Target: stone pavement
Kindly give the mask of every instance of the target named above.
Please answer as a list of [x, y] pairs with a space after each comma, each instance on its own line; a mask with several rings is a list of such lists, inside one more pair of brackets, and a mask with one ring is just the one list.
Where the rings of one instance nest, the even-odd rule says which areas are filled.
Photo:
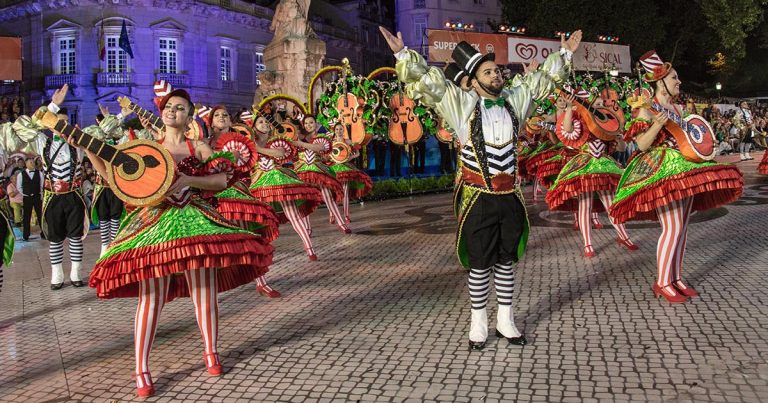
[[[207, 377], [202, 360], [202, 344], [189, 299], [179, 300], [165, 306], [150, 362], [158, 394], [150, 400], [261, 401], [597, 401], [768, 401], [768, 256], [765, 231], [768, 226], [768, 179], [754, 174], [756, 162], [738, 163], [748, 173], [744, 197], [738, 203], [693, 216], [683, 274], [703, 295], [676, 307], [654, 299], [650, 290], [655, 274], [655, 247], [660, 231], [655, 223], [629, 224], [630, 235], [642, 249], [631, 253], [615, 244], [615, 234], [603, 214], [604, 229], [594, 231], [595, 259], [582, 258], [579, 234], [570, 229], [570, 216], [548, 213], [541, 202], [527, 206], [533, 225], [527, 254], [517, 268], [516, 319], [531, 343], [523, 347], [512, 346], [491, 336], [484, 352], [467, 352], [469, 309], [465, 278], [452, 252], [455, 227], [448, 193], [353, 206], [353, 234], [344, 236], [328, 224], [325, 209], [313, 215], [314, 240], [320, 261], [309, 263], [294, 232], [287, 226], [276, 243], [275, 263], [267, 277], [284, 298], [269, 300], [256, 294], [250, 285], [220, 295], [220, 353], [227, 373], [217, 378]], [[132, 327], [135, 299], [98, 300], [90, 288], [50, 291], [47, 243], [35, 241], [20, 244], [0, 297], [0, 401], [123, 401], [134, 400]], [[98, 233], [86, 239], [85, 268], [93, 263], [98, 252]], [[492, 334], [496, 304], [488, 305]]]

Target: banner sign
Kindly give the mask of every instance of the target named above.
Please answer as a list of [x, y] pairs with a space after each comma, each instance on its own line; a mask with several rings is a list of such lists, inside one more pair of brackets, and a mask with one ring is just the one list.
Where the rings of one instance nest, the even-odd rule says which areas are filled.
[[[427, 30], [429, 43], [429, 62], [451, 62], [450, 54], [457, 43], [463, 40], [471, 44], [482, 53], [495, 52], [497, 64], [521, 63], [529, 63], [534, 60], [542, 62], [553, 52], [558, 52], [560, 47], [560, 39], [547, 39], [513, 35], [491, 34], [441, 30]], [[605, 68], [611, 68], [614, 64], [619, 72], [628, 74], [632, 73], [632, 65], [629, 46], [595, 42], [582, 42], [573, 59], [575, 69], [582, 71], [601, 71]]]
[[7, 80], [22, 81], [22, 49], [21, 38], [15, 37], [0, 37], [0, 80]]
[[[596, 42], [582, 42], [573, 57], [574, 69], [581, 71], [601, 71], [614, 65], [620, 73], [632, 74], [632, 65], [629, 46]], [[552, 39], [530, 38], [522, 36], [508, 36], [508, 52], [509, 56], [508, 63], [530, 63], [533, 59], [543, 62], [550, 53], [560, 51], [560, 39]]]
[[429, 51], [428, 58], [430, 62], [439, 62], [448, 63], [452, 61], [451, 54], [453, 50], [459, 42], [464, 41], [469, 43], [483, 54], [491, 52], [495, 52], [497, 63], [506, 64], [507, 56], [507, 43], [505, 35], [477, 33], [446, 30], [434, 30], [428, 29], [427, 34], [429, 45]]

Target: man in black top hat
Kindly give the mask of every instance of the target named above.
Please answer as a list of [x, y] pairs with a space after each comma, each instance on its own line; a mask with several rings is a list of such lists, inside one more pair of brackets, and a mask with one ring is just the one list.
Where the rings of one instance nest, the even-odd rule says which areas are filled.
[[462, 162], [461, 186], [455, 199], [459, 218], [456, 249], [460, 262], [469, 272], [468, 283], [472, 305], [469, 338], [469, 350], [480, 350], [485, 347], [488, 331], [488, 324], [486, 308], [491, 275], [493, 273], [498, 305], [496, 335], [505, 338], [512, 344], [523, 345], [527, 340], [515, 326], [512, 310], [514, 283], [513, 267], [525, 250], [528, 232], [528, 223], [520, 188], [516, 186], [518, 133], [526, 119], [534, 109], [533, 99], [542, 99], [553, 92], [556, 84], [564, 81], [568, 75], [573, 52], [578, 48], [582, 32], [576, 31], [567, 41], [561, 37], [561, 51], [550, 55], [538, 70], [524, 76], [515, 77], [509, 89], [504, 89], [504, 80], [493, 53], [483, 55], [466, 42], [459, 43], [451, 56], [458, 66], [466, 72], [472, 91], [464, 91], [446, 78], [441, 69], [430, 68], [419, 54], [405, 47], [400, 32], [396, 36], [381, 26], [381, 31], [397, 59], [396, 70], [400, 80], [406, 83], [407, 95], [433, 108], [453, 131], [460, 144], [459, 155]]

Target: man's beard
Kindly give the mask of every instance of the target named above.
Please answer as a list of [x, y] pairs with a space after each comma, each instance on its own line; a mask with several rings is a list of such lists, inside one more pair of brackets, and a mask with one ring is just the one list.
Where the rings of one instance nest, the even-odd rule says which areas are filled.
[[494, 86], [492, 83], [486, 86], [478, 81], [478, 83], [484, 91], [493, 96], [498, 96], [500, 95], [503, 88], [503, 82], [498, 85], [499, 86]]

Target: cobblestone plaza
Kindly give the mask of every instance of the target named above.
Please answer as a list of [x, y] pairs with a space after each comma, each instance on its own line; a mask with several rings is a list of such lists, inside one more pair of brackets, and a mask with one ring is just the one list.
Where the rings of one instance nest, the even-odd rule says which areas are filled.
[[[683, 275], [702, 295], [680, 306], [654, 299], [650, 288], [656, 273], [656, 242], [661, 231], [655, 222], [631, 223], [627, 229], [640, 250], [632, 253], [617, 244], [606, 215], [600, 216], [605, 228], [593, 231], [596, 258], [582, 258], [580, 233], [571, 230], [571, 215], [547, 212], [544, 202], [532, 203], [528, 186], [528, 211], [532, 225], [527, 254], [516, 269], [515, 315], [530, 344], [520, 348], [491, 336], [484, 352], [468, 352], [467, 345], [470, 312], [465, 276], [453, 253], [455, 222], [449, 193], [353, 205], [352, 235], [343, 235], [327, 221], [326, 209], [312, 215], [317, 262], [309, 262], [294, 231], [283, 225], [268, 280], [284, 297], [266, 300], [247, 285], [220, 295], [220, 325], [219, 348], [226, 374], [209, 378], [201, 359], [203, 345], [188, 298], [169, 303], [163, 311], [150, 361], [157, 394], [149, 400], [260, 401], [671, 401], [768, 401], [768, 275], [768, 236], [768, 178], [755, 175], [756, 161], [738, 164], [745, 173], [745, 192], [737, 203], [692, 216]], [[66, 287], [51, 292], [47, 244], [39, 240], [18, 244], [13, 266], [5, 269], [6, 281], [0, 300], [0, 401], [127, 401], [135, 399], [133, 344], [134, 299], [97, 300], [93, 289]], [[85, 240], [84, 267], [91, 267], [100, 249], [97, 233]], [[496, 303], [491, 302], [489, 316], [494, 318]]]

